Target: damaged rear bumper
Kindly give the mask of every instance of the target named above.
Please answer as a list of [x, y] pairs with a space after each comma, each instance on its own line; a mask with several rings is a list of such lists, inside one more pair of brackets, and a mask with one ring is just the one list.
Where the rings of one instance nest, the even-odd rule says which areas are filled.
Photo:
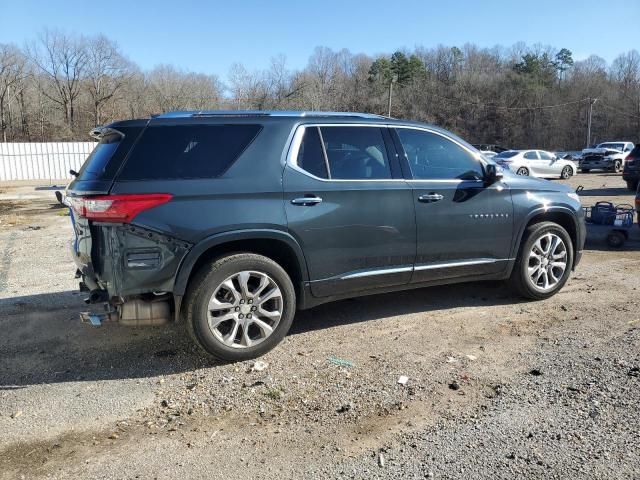
[[192, 247], [190, 243], [138, 226], [126, 224], [91, 223], [84, 219], [77, 219], [74, 224], [76, 238], [71, 245], [71, 255], [78, 270], [77, 276], [82, 278], [81, 291], [84, 285], [89, 292], [87, 303], [102, 303], [107, 302], [111, 305], [107, 313], [88, 313], [83, 316], [83, 321], [96, 325], [109, 320], [117, 320], [122, 324], [138, 325], [140, 319], [145, 324], [164, 324], [165, 312], [161, 302], [168, 304], [174, 287], [176, 273], [184, 257]]

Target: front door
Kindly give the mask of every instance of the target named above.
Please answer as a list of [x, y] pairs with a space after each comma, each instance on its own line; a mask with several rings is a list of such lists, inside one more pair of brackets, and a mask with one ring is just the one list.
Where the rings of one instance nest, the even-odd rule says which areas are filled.
[[440, 281], [460, 277], [469, 278], [497, 274], [505, 271], [512, 243], [513, 221], [513, 209], [509, 188], [501, 181], [485, 186], [482, 162], [472, 150], [456, 140], [438, 132], [415, 128], [395, 128], [395, 141], [403, 151], [405, 174], [412, 177], [413, 196], [416, 212], [417, 234], [417, 255], [412, 282]]
[[400, 285], [409, 283], [415, 257], [416, 231], [412, 191], [403, 177], [389, 132], [379, 126], [319, 125], [306, 125], [297, 128], [284, 172], [284, 200], [289, 229], [303, 248], [311, 282], [311, 290], [314, 296], [329, 296], [386, 286]]
[[543, 151], [538, 151], [539, 160], [540, 168], [539, 174], [546, 177], [560, 175], [560, 171], [559, 166], [555, 161], [553, 156], [549, 152]]

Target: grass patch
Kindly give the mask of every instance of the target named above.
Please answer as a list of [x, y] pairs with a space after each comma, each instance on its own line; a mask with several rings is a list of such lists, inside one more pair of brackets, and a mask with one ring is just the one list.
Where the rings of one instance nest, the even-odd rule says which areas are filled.
[[272, 400], [279, 400], [281, 399], [283, 395], [283, 391], [281, 389], [277, 388], [271, 388], [273, 389], [269, 389], [263, 393], [266, 397]]

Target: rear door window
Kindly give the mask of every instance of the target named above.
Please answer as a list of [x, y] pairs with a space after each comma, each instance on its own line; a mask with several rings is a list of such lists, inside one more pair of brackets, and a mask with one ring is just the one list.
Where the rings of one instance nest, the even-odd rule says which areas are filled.
[[297, 161], [298, 167], [319, 178], [326, 179], [328, 175], [326, 163], [321, 141], [318, 127], [306, 127], [298, 154]]
[[197, 125], [151, 126], [146, 129], [127, 160], [119, 177], [120, 180], [168, 179], [215, 178], [223, 174], [252, 142], [261, 129], [260, 125], [243, 124], [241, 125]]
[[380, 179], [392, 179], [391, 170], [383, 136], [380, 128], [374, 127], [327, 126], [320, 129], [329, 165], [331, 179], [365, 180]]
[[528, 160], [538, 160], [538, 156], [536, 152], [534, 151], [530, 151], [524, 153], [523, 157]]

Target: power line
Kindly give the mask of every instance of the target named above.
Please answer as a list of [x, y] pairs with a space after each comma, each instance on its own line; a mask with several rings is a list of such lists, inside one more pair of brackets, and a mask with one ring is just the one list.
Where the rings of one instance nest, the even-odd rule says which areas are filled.
[[445, 97], [435, 94], [430, 95], [449, 101], [481, 107], [488, 108], [492, 108], [504, 110], [533, 110], [544, 109], [557, 108], [569, 105], [577, 104], [590, 101], [590, 98], [584, 98], [580, 100], [551, 105], [534, 106], [518, 107], [513, 107], [501, 106], [493, 104], [487, 104], [476, 102], [465, 101], [460, 99]]
[[637, 115], [624, 112], [608, 105], [607, 104], [600, 101], [600, 105], [604, 107], [621, 115], [633, 118], [640, 118], [640, 115]]

